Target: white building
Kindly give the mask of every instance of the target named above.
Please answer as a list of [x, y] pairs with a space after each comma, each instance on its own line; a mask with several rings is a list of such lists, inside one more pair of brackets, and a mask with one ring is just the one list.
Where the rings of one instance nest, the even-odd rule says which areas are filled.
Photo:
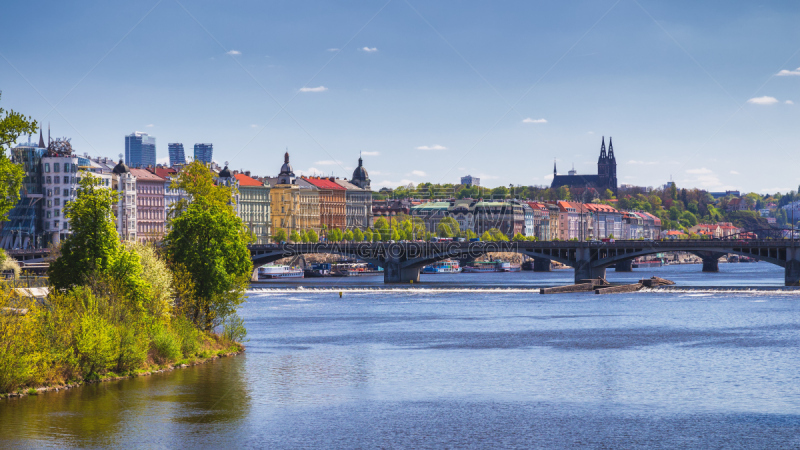
[[71, 233], [68, 219], [64, 217], [63, 210], [67, 203], [77, 198], [78, 170], [78, 157], [71, 155], [42, 157], [42, 191], [44, 195], [43, 212], [43, 225], [44, 233], [49, 236], [49, 241], [58, 244]]
[[461, 184], [464, 185], [480, 186], [480, 178], [471, 176], [472, 175], [469, 175], [461, 177]]
[[137, 188], [136, 177], [131, 173], [129, 168], [120, 160], [113, 170], [112, 183], [112, 188], [119, 193], [117, 203], [114, 208], [114, 213], [116, 217], [116, 227], [122, 241], [137, 241]]

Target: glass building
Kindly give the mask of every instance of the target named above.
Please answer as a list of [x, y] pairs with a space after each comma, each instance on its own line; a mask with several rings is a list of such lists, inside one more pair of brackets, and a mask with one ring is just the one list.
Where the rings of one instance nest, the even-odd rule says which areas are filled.
[[182, 143], [169, 143], [168, 146], [169, 159], [170, 167], [173, 167], [177, 165], [185, 165], [186, 163], [184, 148]]
[[38, 146], [30, 143], [19, 145], [11, 150], [12, 162], [21, 165], [25, 173], [19, 200], [15, 206], [8, 214], [8, 221], [4, 223], [0, 232], [0, 248], [10, 249], [41, 248], [44, 244], [42, 229], [43, 198], [42, 187], [42, 158], [47, 151], [42, 144]]
[[130, 135], [125, 136], [125, 159], [126, 163], [129, 167], [142, 168], [156, 165], [156, 156], [155, 137], [150, 136], [146, 133], [136, 131]]
[[194, 146], [194, 160], [199, 161], [205, 163], [211, 163], [213, 154], [213, 144], [209, 143], [196, 143]]

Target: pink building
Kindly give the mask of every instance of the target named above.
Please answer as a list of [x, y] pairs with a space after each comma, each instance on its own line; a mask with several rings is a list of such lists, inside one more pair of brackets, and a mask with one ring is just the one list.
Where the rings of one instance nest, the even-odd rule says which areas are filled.
[[137, 198], [137, 234], [139, 242], [154, 242], [159, 241], [164, 237], [166, 216], [165, 201], [165, 179], [145, 169], [130, 169], [131, 174], [136, 178]]

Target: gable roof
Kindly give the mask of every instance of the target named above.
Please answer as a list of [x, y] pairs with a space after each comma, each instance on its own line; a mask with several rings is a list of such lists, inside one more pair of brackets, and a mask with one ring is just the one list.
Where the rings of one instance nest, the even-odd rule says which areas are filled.
[[306, 180], [306, 181], [320, 189], [341, 190], [346, 190], [346, 188], [341, 186], [335, 182], [331, 181], [327, 178], [303, 177], [302, 179]]
[[137, 180], [146, 181], [158, 181], [165, 182], [165, 179], [153, 173], [148, 170], [144, 169], [131, 168], [130, 172]]
[[251, 177], [244, 174], [239, 173], [234, 175], [234, 178], [239, 181], [239, 186], [264, 186], [263, 183]]

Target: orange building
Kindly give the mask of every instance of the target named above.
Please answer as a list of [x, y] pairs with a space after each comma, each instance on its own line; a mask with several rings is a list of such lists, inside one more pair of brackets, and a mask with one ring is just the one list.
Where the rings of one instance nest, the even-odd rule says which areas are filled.
[[336, 228], [343, 230], [346, 228], [346, 188], [336, 183], [334, 178], [310, 177], [302, 178], [319, 190], [319, 206], [320, 222], [321, 226], [331, 229]]

